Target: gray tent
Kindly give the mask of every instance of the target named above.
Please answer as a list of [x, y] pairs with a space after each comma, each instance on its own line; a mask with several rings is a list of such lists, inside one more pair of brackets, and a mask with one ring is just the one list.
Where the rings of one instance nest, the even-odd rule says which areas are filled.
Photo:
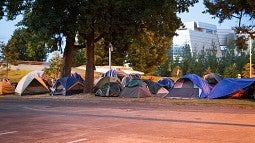
[[152, 95], [146, 83], [139, 79], [135, 79], [135, 80], [130, 81], [126, 87], [124, 87], [123, 91], [122, 91], [120, 96], [125, 97], [137, 98], [146, 97], [151, 97]]
[[119, 96], [122, 90], [121, 82], [120, 81], [117, 77], [113, 77], [107, 76], [108, 77], [104, 77], [98, 81], [99, 82], [95, 85], [94, 90], [96, 96]]

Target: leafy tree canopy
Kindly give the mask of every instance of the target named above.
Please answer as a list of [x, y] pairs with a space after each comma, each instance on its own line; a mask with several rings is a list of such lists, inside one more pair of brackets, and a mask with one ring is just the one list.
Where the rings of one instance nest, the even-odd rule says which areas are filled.
[[[42, 36], [43, 40], [54, 40], [55, 43], [53, 47], [58, 48], [62, 45], [61, 41], [65, 37], [66, 41], [66, 45], [64, 49], [63, 59], [62, 76], [68, 75], [71, 71], [73, 50], [86, 47], [87, 48], [86, 55], [86, 83], [85, 85], [86, 91], [92, 91], [94, 70], [94, 46], [96, 42], [102, 39], [107, 43], [110, 42], [116, 47], [125, 49], [127, 46], [122, 47], [122, 45], [127, 45], [138, 39], [145, 31], [149, 31], [161, 37], [171, 37], [175, 34], [175, 30], [181, 25], [181, 20], [176, 15], [177, 12], [183, 12], [188, 11], [188, 7], [193, 5], [199, 0], [138, 0], [131, 0], [127, 1], [121, 0], [59, 0], [22, 0], [16, 1], [10, 0], [6, 0], [1, 4], [2, 11], [6, 11], [8, 19], [13, 19], [18, 14], [23, 14], [24, 18], [22, 24], [28, 27], [32, 31], [37, 33]], [[79, 45], [74, 44], [77, 36]]]
[[238, 26], [234, 28], [237, 34], [241, 35], [240, 36], [236, 41], [236, 46], [240, 49], [247, 49], [247, 45], [245, 43], [246, 39], [247, 41], [247, 36], [244, 35], [247, 35], [254, 39], [255, 30], [254, 29], [255, 25], [245, 23], [241, 23], [244, 18], [248, 18], [251, 22], [255, 17], [255, 13], [254, 8], [255, 10], [254, 0], [204, 0], [204, 3], [207, 9], [203, 12], [213, 15], [218, 18], [220, 23], [224, 22], [224, 20], [231, 20], [235, 18], [239, 20]]
[[57, 80], [55, 79], [60, 78], [60, 70], [62, 62], [62, 59], [59, 53], [54, 53], [52, 58], [49, 61], [49, 68], [45, 68], [44, 71], [44, 73], [48, 79], [50, 79]]
[[32, 33], [28, 29], [22, 28], [21, 28], [14, 31], [13, 35], [9, 41], [8, 40], [7, 48], [9, 48], [10, 54], [16, 55], [16, 59], [18, 60], [33, 61], [45, 61], [47, 57], [48, 49], [46, 48], [46, 44], [45, 42], [41, 40], [39, 36]]

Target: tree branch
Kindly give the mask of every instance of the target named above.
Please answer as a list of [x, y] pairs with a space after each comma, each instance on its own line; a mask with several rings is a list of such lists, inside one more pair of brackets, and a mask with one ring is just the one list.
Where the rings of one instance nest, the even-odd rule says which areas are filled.
[[94, 40], [95, 43], [104, 37], [104, 34], [101, 34], [96, 38]]
[[86, 45], [82, 45], [84, 44], [80, 45], [73, 45], [75, 51], [81, 49], [86, 48]]

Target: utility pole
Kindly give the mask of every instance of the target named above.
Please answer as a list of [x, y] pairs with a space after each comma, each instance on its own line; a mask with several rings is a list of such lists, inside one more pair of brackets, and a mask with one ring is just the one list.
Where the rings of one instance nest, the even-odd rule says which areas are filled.
[[250, 62], [249, 60], [250, 63], [249, 64], [250, 68], [249, 66], [250, 70], [250, 79], [252, 76], [252, 38], [250, 35], [249, 40], [249, 56], [250, 56], [249, 58]]
[[109, 69], [111, 69], [111, 52], [113, 51], [113, 47], [110, 41], [109, 43]]

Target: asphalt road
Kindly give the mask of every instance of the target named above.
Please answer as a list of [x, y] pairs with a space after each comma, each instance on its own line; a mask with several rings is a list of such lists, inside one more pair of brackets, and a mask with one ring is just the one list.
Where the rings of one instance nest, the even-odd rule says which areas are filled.
[[199, 143], [255, 143], [255, 108], [247, 109], [228, 107], [221, 107], [213, 106], [207, 107], [204, 105], [175, 105], [156, 102], [144, 103], [139, 101], [127, 100], [120, 100], [100, 98], [73, 99], [57, 98], [9, 98], [0, 97], [0, 143], [188, 143], [192, 142]]

